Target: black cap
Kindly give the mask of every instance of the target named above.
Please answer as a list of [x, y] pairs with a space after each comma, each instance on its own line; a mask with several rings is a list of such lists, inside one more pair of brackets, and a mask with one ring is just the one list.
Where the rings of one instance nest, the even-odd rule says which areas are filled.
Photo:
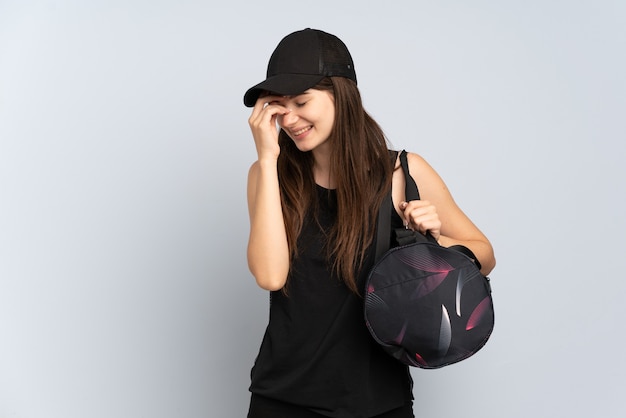
[[333, 35], [319, 30], [307, 28], [290, 34], [282, 39], [272, 54], [269, 61], [266, 80], [250, 88], [244, 95], [244, 104], [248, 107], [253, 107], [262, 91], [268, 91], [281, 95], [294, 95], [299, 94], [319, 83], [324, 77], [337, 76], [348, 78], [356, 82], [356, 75], [352, 58], [346, 46], [340, 39]]

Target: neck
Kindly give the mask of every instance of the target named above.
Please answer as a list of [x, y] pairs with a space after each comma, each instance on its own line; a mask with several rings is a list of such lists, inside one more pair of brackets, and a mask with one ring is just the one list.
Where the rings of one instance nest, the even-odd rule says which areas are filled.
[[330, 165], [330, 149], [326, 146], [320, 146], [312, 151], [314, 160], [313, 169], [313, 174], [315, 182], [319, 185], [325, 188], [332, 189], [336, 188], [336, 184], [332, 175], [332, 171]]

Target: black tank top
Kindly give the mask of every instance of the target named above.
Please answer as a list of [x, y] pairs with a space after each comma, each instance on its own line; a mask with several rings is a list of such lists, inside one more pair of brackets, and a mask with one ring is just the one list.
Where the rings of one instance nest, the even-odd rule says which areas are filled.
[[[312, 214], [307, 217], [298, 241], [299, 256], [294, 260], [290, 274], [287, 296], [281, 291], [271, 292], [270, 319], [258, 355], [251, 373], [252, 382], [250, 388], [253, 393], [281, 401], [305, 407], [322, 415], [339, 418], [361, 418], [370, 417], [404, 405], [412, 399], [412, 382], [408, 368], [384, 352], [369, 334], [364, 321], [362, 298], [349, 290], [330, 268], [323, 245], [325, 234], [335, 222], [337, 210], [335, 191], [316, 186], [318, 209], [317, 222]], [[371, 248], [364, 267], [356, 277], [362, 295], [366, 275], [372, 264], [373, 254]], [[399, 226], [403, 223], [393, 209], [392, 224]]]

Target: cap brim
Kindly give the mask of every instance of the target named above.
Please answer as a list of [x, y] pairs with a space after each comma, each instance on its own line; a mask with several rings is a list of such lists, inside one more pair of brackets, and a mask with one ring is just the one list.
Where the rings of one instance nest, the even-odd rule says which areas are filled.
[[279, 74], [268, 78], [264, 81], [254, 86], [247, 91], [244, 96], [244, 104], [248, 107], [253, 107], [262, 92], [266, 91], [280, 95], [290, 96], [299, 94], [317, 85], [324, 77], [319, 75], [295, 74]]

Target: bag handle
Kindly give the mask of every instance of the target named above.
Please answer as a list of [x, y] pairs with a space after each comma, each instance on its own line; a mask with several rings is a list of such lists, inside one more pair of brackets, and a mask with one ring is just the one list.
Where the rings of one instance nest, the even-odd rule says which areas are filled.
[[406, 150], [402, 150], [400, 154], [400, 158], [401, 166], [403, 170], [405, 179], [405, 198], [407, 202], [414, 200], [420, 200], [420, 196], [419, 191], [415, 182], [412, 176], [410, 175], [409, 170], [407, 158], [407, 154]]
[[[391, 231], [391, 220], [392, 198], [390, 190], [383, 200], [379, 210], [378, 217], [376, 237], [376, 251], [375, 260], [379, 260], [384, 253], [388, 251], [390, 247]], [[420, 198], [418, 189], [414, 179], [410, 176], [408, 167], [407, 154], [406, 150], [400, 151], [400, 159], [401, 165], [405, 178], [405, 198], [407, 201], [412, 200], [419, 200]], [[398, 154], [397, 152], [392, 152], [394, 164]], [[412, 231], [406, 230], [412, 236]], [[409, 241], [415, 241], [412, 237]]]
[[[376, 261], [380, 259], [384, 253], [388, 251], [390, 247], [391, 225], [391, 216], [390, 218], [392, 198], [391, 189], [384, 199], [379, 210], [376, 237]], [[402, 150], [399, 157], [405, 180], [405, 198], [407, 202], [413, 200], [420, 200], [419, 190], [415, 181], [410, 174], [408, 164], [406, 150]], [[396, 239], [400, 245], [404, 245], [421, 240], [427, 240], [439, 245], [433, 236], [429, 232], [425, 236], [418, 232], [404, 229], [396, 229], [395, 233]], [[476, 257], [470, 249], [462, 245], [454, 245], [447, 248], [458, 251], [464, 254], [474, 261], [479, 270], [482, 268], [480, 263]]]

